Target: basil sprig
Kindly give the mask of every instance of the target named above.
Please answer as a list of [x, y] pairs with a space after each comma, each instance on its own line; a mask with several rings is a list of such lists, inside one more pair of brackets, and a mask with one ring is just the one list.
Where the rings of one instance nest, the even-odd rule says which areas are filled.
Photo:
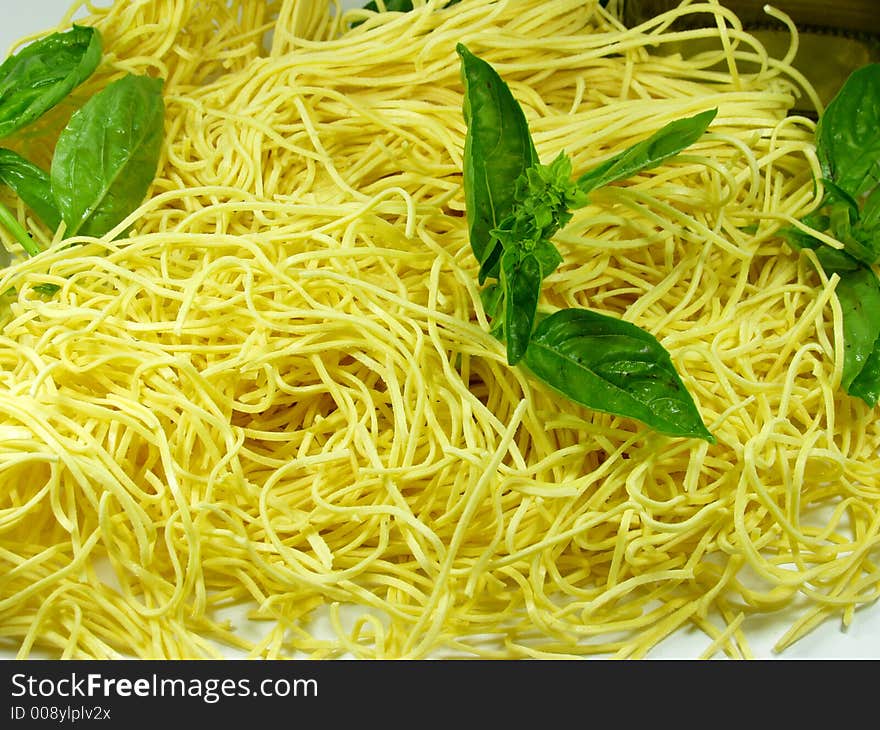
[[[46, 226], [54, 230], [64, 221], [67, 235], [106, 235], [141, 203], [157, 171], [164, 129], [163, 80], [129, 74], [100, 90], [75, 112], [58, 137], [49, 172], [9, 148], [0, 148], [0, 182], [10, 188]], [[0, 138], [8, 137], [36, 120], [60, 102], [95, 72], [102, 58], [102, 40], [98, 29], [74, 25], [70, 31], [55, 33], [31, 43], [0, 64]], [[7, 208], [0, 203], [0, 222], [31, 256], [40, 252], [40, 247]]]
[[491, 65], [458, 44], [465, 93], [463, 111], [467, 127], [464, 150], [463, 181], [471, 249], [480, 264], [479, 281], [488, 284], [480, 294], [495, 335], [506, 344], [508, 364], [522, 363], [533, 376], [574, 402], [592, 409], [635, 419], [666, 435], [698, 438], [714, 442], [669, 355], [653, 335], [632, 324], [597, 312], [574, 307], [546, 314], [537, 309], [543, 282], [563, 261], [551, 238], [572, 219], [572, 210], [584, 206], [594, 189], [659, 165], [697, 140], [715, 117], [714, 109], [668, 124], [656, 133], [575, 179], [570, 158], [563, 152], [547, 166], [540, 163], [524, 112], [508, 86]]
[[802, 222], [814, 229], [830, 235], [843, 245], [843, 249], [836, 249], [794, 227], [782, 231], [795, 249], [813, 249], [825, 275], [840, 277], [835, 290], [843, 317], [844, 349], [841, 386], [847, 394], [859, 398], [872, 408], [880, 401], [880, 285], [875, 268], [880, 261], [880, 64], [869, 64], [852, 73], [821, 115], [815, 133], [816, 150], [822, 171], [823, 198], [816, 211], [804, 217]]

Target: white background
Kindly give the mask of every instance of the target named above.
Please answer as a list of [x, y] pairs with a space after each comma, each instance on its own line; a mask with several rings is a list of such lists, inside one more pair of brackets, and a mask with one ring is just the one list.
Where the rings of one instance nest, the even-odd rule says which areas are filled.
[[[796, 659], [825, 658], [880, 658], [880, 604], [857, 611], [852, 628], [843, 632], [839, 620], [832, 619], [783, 654], [781, 658]], [[15, 40], [34, 32], [54, 28], [70, 6], [69, 0], [24, 0], [11, 9], [12, 0], [0, 0], [5, 7], [0, 24], [0, 54], [3, 58]], [[747, 630], [753, 652], [757, 658], [772, 658], [772, 644], [786, 631], [792, 620], [791, 614], [762, 617], [747, 625]], [[669, 638], [650, 655], [657, 658], [696, 658], [709, 643], [706, 637], [696, 632], [690, 632]], [[343, 6], [354, 7], [361, 4], [347, 0]], [[109, 5], [111, 0], [97, 0], [96, 5]], [[0, 651], [0, 657], [9, 656]]]

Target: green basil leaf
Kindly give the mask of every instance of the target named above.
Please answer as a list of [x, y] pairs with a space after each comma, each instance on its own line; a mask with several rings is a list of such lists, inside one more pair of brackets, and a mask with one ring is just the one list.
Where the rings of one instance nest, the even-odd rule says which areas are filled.
[[860, 225], [866, 230], [875, 231], [880, 230], [880, 185], [872, 190], [865, 199], [862, 205], [860, 213]]
[[847, 238], [852, 236], [853, 222], [858, 220], [858, 209], [854, 209], [846, 202], [836, 201], [827, 207], [831, 232], [842, 242]]
[[532, 252], [540, 264], [543, 279], [555, 271], [563, 261], [562, 257], [556, 247], [549, 240], [542, 240], [536, 245]]
[[880, 185], [872, 190], [864, 200], [856, 221], [852, 228], [852, 241], [843, 241], [846, 249], [861, 261], [869, 265], [873, 265], [880, 262]]
[[824, 197], [822, 201], [822, 206], [826, 208], [837, 203], [844, 203], [851, 209], [855, 217], [858, 217], [859, 211], [859, 203], [850, 193], [832, 180], [828, 178], [820, 178], [824, 188]]
[[501, 258], [503, 251], [503, 247], [499, 241], [493, 239], [492, 245], [485, 259], [481, 264], [478, 276], [478, 282], [483, 285], [488, 278], [498, 278], [500, 275], [499, 267]]
[[827, 106], [819, 120], [816, 130], [816, 148], [823, 174], [856, 199], [874, 189], [880, 179], [880, 63], [867, 65], [851, 73], [838, 92]]
[[824, 271], [829, 275], [835, 273], [842, 274], [846, 272], [856, 271], [862, 268], [862, 264], [843, 250], [833, 248], [829, 246], [822, 244], [816, 250], [817, 259], [822, 266]]
[[[414, 6], [412, 0], [384, 0], [385, 11], [394, 12], [408, 12], [413, 10]], [[379, 11], [378, 3], [373, 0], [365, 5], [362, 9], [377, 12]], [[460, 0], [449, 0], [446, 4], [447, 7], [457, 4]]]
[[[0, 226], [2, 226], [10, 233], [30, 256], [34, 256], [40, 253], [41, 248], [37, 242], [33, 239], [29, 233], [21, 224], [16, 217], [4, 204], [0, 203]], [[1, 261], [8, 265], [13, 258], [4, 250], [4, 255]]]
[[666, 125], [645, 140], [635, 144], [579, 177], [577, 183], [581, 190], [586, 193], [615, 181], [629, 177], [639, 172], [653, 168], [679, 153], [699, 139], [716, 116], [718, 109], [711, 109], [690, 117], [676, 120]]
[[[385, 0], [384, 4], [386, 12], [411, 12], [414, 8], [413, 0]], [[380, 12], [378, 3], [374, 0], [364, 5], [362, 9], [367, 11], [376, 12]], [[445, 7], [449, 7], [457, 4], [461, 0], [449, 0], [445, 3]], [[351, 23], [351, 29], [363, 24], [364, 20], [358, 20]]]
[[52, 192], [67, 227], [68, 236], [78, 234], [96, 236], [104, 235], [131, 213], [143, 200], [156, 174], [163, 138], [164, 103], [162, 96], [163, 80], [130, 74], [106, 86], [74, 114], [58, 140], [50, 172]]
[[10, 187], [39, 218], [50, 228], [56, 230], [61, 221], [61, 216], [53, 201], [49, 176], [44, 170], [11, 150], [0, 147], [0, 182]]
[[692, 399], [677, 373], [668, 352], [651, 334], [630, 323], [589, 310], [570, 308], [558, 311], [542, 320], [533, 332], [523, 362], [532, 373], [549, 386], [573, 401], [591, 409], [635, 419], [666, 435], [700, 438], [714, 443], [714, 438], [706, 428]]
[[48, 297], [54, 296], [62, 288], [58, 285], [49, 283], [41, 283], [33, 286], [32, 289], [41, 296]]
[[483, 289], [480, 293], [480, 299], [487, 317], [491, 320], [496, 319], [502, 310], [504, 292], [499, 284], [493, 283]]
[[872, 265], [880, 261], [880, 238], [875, 230], [867, 229], [861, 222], [857, 222], [851, 228], [848, 235], [839, 239], [844, 243], [844, 247], [847, 252], [860, 261], [868, 265]]
[[513, 365], [520, 361], [527, 349], [532, 332], [543, 278], [540, 263], [533, 253], [522, 253], [509, 249], [502, 256], [500, 269], [501, 283], [504, 293], [504, 336], [506, 343], [508, 364]]
[[6, 59], [0, 67], [0, 138], [6, 137], [22, 127], [34, 121], [65, 98], [70, 92], [89, 77], [98, 66], [102, 55], [102, 41], [99, 32], [94, 28], [75, 25], [70, 31], [52, 34], [30, 44]]
[[838, 271], [840, 278], [836, 288], [836, 294], [842, 311], [845, 349], [841, 385], [849, 394], [851, 386], [865, 367], [877, 346], [880, 335], [880, 284], [876, 275], [869, 267], [861, 266], [854, 271]]
[[[455, 48], [461, 60], [462, 81], [465, 89], [463, 111], [467, 127], [464, 148], [463, 181], [471, 249], [481, 265], [481, 281], [490, 276], [497, 278], [501, 244], [491, 233], [513, 211], [516, 180], [539, 161], [524, 113], [505, 82], [488, 63], [474, 55], [461, 43]], [[489, 268], [483, 265], [491, 261]]]
[[847, 391], [849, 395], [861, 398], [870, 408], [876, 406], [880, 397], [880, 340], [878, 340], [860, 372], [852, 381]]
[[[490, 234], [501, 243], [502, 249], [517, 248], [531, 250], [541, 247], [547, 248], [552, 237], [572, 219], [571, 210], [586, 204], [588, 198], [571, 179], [572, 165], [570, 158], [563, 152], [549, 165], [533, 164], [516, 180], [512, 210]], [[554, 261], [549, 269], [545, 269], [545, 276], [558, 266], [559, 261]], [[488, 273], [488, 267], [484, 261], [483, 273]]]
[[[815, 229], [828, 232], [844, 245], [844, 249], [847, 255], [857, 261], [871, 265], [880, 260], [880, 187], [866, 199], [864, 206], [861, 211], [858, 202], [848, 193], [831, 180], [822, 179], [825, 189], [825, 196], [820, 207], [814, 212], [804, 217], [803, 222]], [[836, 251], [803, 231], [790, 227], [783, 230], [782, 234], [794, 248], [810, 248], [820, 251]], [[829, 260], [841, 254], [830, 254]]]
[[866, 229], [860, 220], [858, 208], [854, 208], [847, 202], [836, 200], [827, 207], [830, 230], [834, 237], [844, 245], [844, 250], [858, 261], [871, 265], [877, 261], [880, 256], [880, 251], [877, 247], [880, 242], [871, 230]]
[[[808, 233], [794, 226], [787, 226], [780, 229], [780, 234], [789, 244], [795, 250], [830, 248], [821, 241]], [[827, 231], [831, 223], [826, 213], [821, 208], [805, 216], [801, 219], [804, 224], [817, 231]]]
[[[782, 229], [781, 233], [789, 244], [796, 250], [810, 249], [814, 251], [821, 267], [827, 275], [848, 271], [854, 271], [861, 268], [862, 264], [852, 256], [843, 250], [830, 247], [820, 240], [797, 228], [791, 226]], [[827, 215], [814, 214], [803, 218], [803, 222], [817, 230], [828, 230], [830, 223]]]
[[836, 291], [843, 318], [844, 340], [844, 360], [841, 385], [850, 396], [862, 398], [870, 407], [875, 406], [880, 398], [880, 283], [872, 270], [845, 251], [827, 246], [805, 235], [801, 242], [805, 243], [804, 248], [813, 248], [821, 266], [828, 277], [836, 273], [839, 277]]

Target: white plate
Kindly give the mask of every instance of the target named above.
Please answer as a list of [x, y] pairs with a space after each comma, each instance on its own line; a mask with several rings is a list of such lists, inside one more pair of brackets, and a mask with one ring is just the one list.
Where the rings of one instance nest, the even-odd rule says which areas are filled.
[[[828, 621], [788, 650], [781, 657], [790, 659], [831, 658], [880, 658], [880, 606], [875, 605], [856, 612], [853, 626], [844, 633], [838, 620]], [[3, 57], [14, 42], [25, 35], [55, 27], [70, 6], [69, 0], [28, 0], [16, 6], [21, 9], [5, 12], [0, 27], [0, 51]], [[756, 626], [750, 622], [749, 638], [752, 650], [758, 658], [773, 658], [772, 645], [785, 631], [793, 619], [791, 614], [781, 613], [762, 618]], [[650, 656], [658, 658], [693, 658], [698, 656], [708, 643], [707, 638], [697, 631], [673, 636], [661, 644]], [[344, 0], [343, 7], [358, 7], [361, 3]], [[96, 5], [102, 6], [111, 5], [110, 0], [97, 0]], [[0, 658], [9, 657], [0, 650]]]

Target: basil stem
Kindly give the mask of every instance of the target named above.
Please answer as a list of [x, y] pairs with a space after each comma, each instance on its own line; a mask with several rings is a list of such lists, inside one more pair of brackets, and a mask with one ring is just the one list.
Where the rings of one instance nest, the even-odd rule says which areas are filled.
[[0, 223], [7, 229], [30, 256], [34, 256], [40, 253], [41, 249], [31, 237], [25, 228], [21, 225], [17, 219], [6, 206], [0, 203]]
[[92, 27], [74, 26], [71, 30], [49, 35], [26, 46], [5, 60], [0, 67], [0, 138], [6, 137], [22, 127], [32, 122], [56, 105], [92, 74], [101, 60], [102, 42], [99, 32]]
[[[412, 0], [384, 0], [385, 11], [392, 12], [408, 12], [414, 10], [414, 5]], [[363, 9], [375, 12], [379, 12], [379, 6], [376, 0], [372, 0], [362, 7]], [[457, 4], [460, 0], [448, 0], [446, 7]]]
[[156, 174], [163, 138], [164, 103], [162, 96], [163, 80], [130, 74], [106, 86], [75, 112], [57, 142], [50, 173], [52, 192], [67, 228], [67, 235], [104, 235], [117, 225], [142, 202]]

